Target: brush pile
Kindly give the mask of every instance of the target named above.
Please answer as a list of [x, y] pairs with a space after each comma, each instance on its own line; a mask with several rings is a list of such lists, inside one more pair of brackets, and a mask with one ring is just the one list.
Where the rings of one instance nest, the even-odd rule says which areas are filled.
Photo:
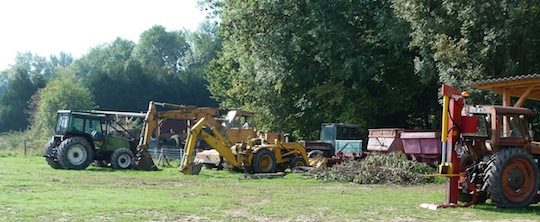
[[436, 170], [424, 163], [408, 160], [404, 154], [400, 153], [391, 153], [389, 154], [372, 154], [361, 160], [351, 160], [345, 161], [330, 168], [315, 168], [309, 171], [308, 175], [320, 180], [327, 181], [351, 182], [361, 184], [398, 184], [407, 185], [433, 183], [435, 178], [424, 175], [434, 173]]

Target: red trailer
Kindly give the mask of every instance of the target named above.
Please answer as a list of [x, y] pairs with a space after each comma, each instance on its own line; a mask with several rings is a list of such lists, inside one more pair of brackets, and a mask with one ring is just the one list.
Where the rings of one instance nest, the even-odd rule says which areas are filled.
[[373, 153], [404, 152], [409, 158], [417, 160], [421, 162], [425, 162], [431, 165], [436, 166], [441, 154], [440, 133], [434, 130], [412, 130], [397, 128], [383, 128], [379, 129], [369, 129], [367, 151]]

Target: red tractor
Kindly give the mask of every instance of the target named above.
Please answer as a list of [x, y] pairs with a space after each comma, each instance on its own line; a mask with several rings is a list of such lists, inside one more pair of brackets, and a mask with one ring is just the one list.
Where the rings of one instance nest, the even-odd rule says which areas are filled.
[[442, 159], [438, 172], [448, 178], [446, 189], [446, 204], [438, 207], [457, 206], [458, 201], [464, 202], [468, 205], [485, 202], [489, 198], [494, 205], [504, 208], [518, 208], [525, 207], [540, 201], [539, 187], [540, 183], [540, 143], [533, 141], [531, 126], [529, 120], [534, 114], [530, 109], [510, 106], [478, 105], [465, 105], [466, 95], [451, 87], [444, 84], [442, 88], [443, 98], [443, 116], [441, 137], [442, 143]]

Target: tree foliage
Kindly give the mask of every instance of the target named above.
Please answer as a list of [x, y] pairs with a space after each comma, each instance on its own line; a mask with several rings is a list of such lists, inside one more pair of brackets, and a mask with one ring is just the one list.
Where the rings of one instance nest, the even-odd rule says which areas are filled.
[[[61, 71], [88, 90], [100, 109], [144, 111], [149, 100], [201, 106], [214, 106], [218, 104], [224, 108], [241, 108], [257, 112], [259, 128], [269, 130], [283, 130], [304, 137], [315, 137], [321, 122], [339, 122], [358, 123], [362, 129], [381, 127], [437, 128], [440, 114], [437, 92], [442, 82], [464, 90], [473, 81], [493, 77], [537, 73], [540, 67], [539, 55], [540, 5], [538, 1], [384, 0], [377, 1], [243, 0], [199, 0], [201, 7], [208, 11], [213, 22], [207, 21], [195, 32], [166, 30], [163, 26], [156, 25], [141, 33], [138, 43], [119, 38], [109, 43], [97, 46], [76, 61], [66, 53], [47, 58], [23, 52], [17, 56], [16, 65], [0, 73], [0, 121], [24, 120], [26, 115], [15, 119], [15, 111], [28, 109], [29, 99], [33, 92], [42, 87]], [[493, 95], [476, 93], [474, 103], [495, 102]], [[26, 128], [27, 121], [12, 125], [2, 123], [0, 131]]]
[[140, 39], [138, 44], [134, 51], [134, 55], [149, 72], [159, 72], [164, 71], [169, 74], [175, 74], [184, 69], [184, 64], [182, 63], [182, 59], [190, 47], [186, 40], [186, 34], [182, 31], [175, 31], [167, 32], [163, 26], [153, 26], [153, 27], [145, 31], [140, 35]]
[[222, 1], [220, 33], [224, 39], [222, 52], [212, 65], [208, 73], [209, 87], [216, 99], [226, 107], [242, 107], [255, 110], [260, 116], [265, 128], [293, 131], [300, 135], [310, 135], [323, 122], [352, 122], [360, 124], [362, 128], [377, 126], [406, 126], [409, 116], [419, 105], [415, 98], [431, 92], [424, 90], [413, 70], [413, 53], [407, 48], [409, 30], [407, 24], [395, 17], [388, 1], [368, 1], [358, 2], [336, 1], [317, 2], [309, 1], [231, 1]]
[[47, 133], [47, 134], [51, 133], [56, 122], [56, 112], [59, 110], [89, 110], [95, 107], [94, 98], [90, 91], [82, 82], [72, 75], [66, 74], [58, 76], [49, 82], [46, 87], [40, 90], [34, 102], [37, 106], [34, 118], [34, 128], [40, 132]]
[[38, 89], [44, 87], [47, 81], [54, 76], [61, 69], [71, 64], [73, 60], [70, 54], [64, 53], [57, 55], [51, 55], [49, 59], [27, 52], [17, 54], [14, 65], [8, 69], [1, 72], [0, 81], [0, 132], [25, 129], [30, 125], [30, 114], [32, 110], [31, 101], [32, 96], [36, 93]]
[[166, 32], [162, 26], [156, 26], [142, 33], [140, 43], [136, 44], [128, 40], [118, 39], [110, 43], [93, 48], [88, 54], [77, 60], [71, 70], [74, 74], [83, 78], [85, 84], [91, 90], [100, 109], [119, 110], [145, 110], [150, 100], [190, 105], [210, 106], [216, 104], [210, 97], [201, 74], [185, 67], [180, 63], [185, 59], [187, 52], [185, 52], [187, 43], [181, 32]]
[[510, 1], [506, 0], [484, 1], [467, 1], [393, 0], [393, 7], [397, 15], [407, 21], [412, 27], [410, 46], [420, 54], [415, 60], [416, 72], [425, 78], [437, 78], [442, 82], [464, 89], [470, 83], [477, 80], [494, 77], [529, 74], [539, 71], [540, 65], [539, 49], [540, 38], [537, 34], [540, 29], [540, 1]]
[[12, 79], [5, 92], [0, 98], [0, 132], [15, 130], [21, 130], [26, 129], [29, 124], [27, 113], [29, 106], [29, 101], [31, 97], [37, 89], [37, 85], [33, 84], [26, 70], [20, 67], [15, 67]]

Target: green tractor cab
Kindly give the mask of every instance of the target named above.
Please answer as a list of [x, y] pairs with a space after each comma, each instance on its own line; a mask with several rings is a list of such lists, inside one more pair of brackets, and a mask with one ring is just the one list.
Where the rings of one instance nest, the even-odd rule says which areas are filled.
[[44, 156], [48, 164], [55, 169], [66, 169], [81, 170], [87, 168], [92, 161], [96, 161], [96, 165], [101, 166], [111, 165], [115, 169], [130, 169], [134, 160], [134, 155], [136, 148], [135, 137], [130, 134], [127, 130], [120, 125], [116, 124], [115, 120], [104, 114], [81, 111], [61, 110], [57, 112], [57, 123], [55, 129], [55, 134], [46, 145]]

